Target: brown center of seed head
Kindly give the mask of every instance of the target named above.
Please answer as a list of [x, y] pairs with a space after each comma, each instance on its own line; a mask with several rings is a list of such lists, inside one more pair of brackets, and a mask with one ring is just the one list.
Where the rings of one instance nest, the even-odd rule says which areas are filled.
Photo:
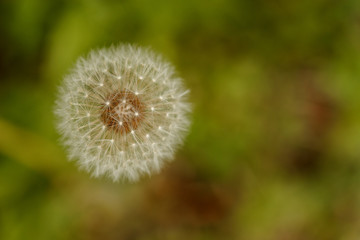
[[106, 102], [103, 106], [103, 110], [101, 115], [101, 119], [107, 128], [112, 130], [122, 135], [130, 132], [137, 129], [144, 118], [144, 111], [145, 107], [136, 94], [131, 91], [127, 90], [120, 90], [113, 93], [108, 96]]

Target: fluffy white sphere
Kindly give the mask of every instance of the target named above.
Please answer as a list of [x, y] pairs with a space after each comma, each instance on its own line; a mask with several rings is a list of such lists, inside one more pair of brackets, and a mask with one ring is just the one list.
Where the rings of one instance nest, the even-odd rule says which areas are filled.
[[174, 70], [172, 66], [150, 50], [128, 45], [119, 45], [121, 46], [92, 51], [86, 58], [80, 58], [73, 70], [64, 80], [60, 87], [55, 112], [58, 118], [58, 128], [63, 137], [63, 141], [67, 148], [71, 159], [76, 159], [81, 167], [91, 172], [93, 176], [107, 175], [115, 181], [121, 179], [135, 181], [145, 174], [149, 175], [160, 170], [166, 160], [171, 160], [176, 149], [182, 142], [189, 125], [188, 114], [191, 108], [185, 98], [188, 92], [183, 86], [182, 80], [174, 75]]

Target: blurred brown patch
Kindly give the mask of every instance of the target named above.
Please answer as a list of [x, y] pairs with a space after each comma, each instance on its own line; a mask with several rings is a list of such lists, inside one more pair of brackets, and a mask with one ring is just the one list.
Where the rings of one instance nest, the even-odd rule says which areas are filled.
[[292, 146], [288, 152], [287, 165], [290, 171], [302, 174], [311, 174], [315, 173], [320, 169], [323, 155], [326, 151], [328, 136], [334, 124], [337, 110], [334, 99], [325, 92], [317, 83], [315, 75], [312, 71], [305, 71], [300, 73], [298, 81], [296, 83], [296, 96], [301, 104], [297, 110], [298, 116], [301, 120], [303, 127], [303, 134], [296, 141], [292, 143]]
[[[235, 192], [230, 190], [228, 186], [224, 186], [220, 184], [206, 181], [197, 178], [194, 173], [183, 167], [174, 165], [164, 174], [155, 179], [149, 187], [146, 200], [148, 211], [156, 213], [154, 217], [159, 221], [163, 222], [170, 225], [177, 225], [179, 224], [191, 226], [210, 226], [218, 224], [226, 219], [233, 204], [235, 199]], [[158, 211], [152, 211], [153, 206], [158, 206]]]

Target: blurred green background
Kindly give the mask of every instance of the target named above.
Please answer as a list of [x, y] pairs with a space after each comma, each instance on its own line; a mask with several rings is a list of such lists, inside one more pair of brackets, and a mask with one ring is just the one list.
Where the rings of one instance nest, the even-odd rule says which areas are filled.
[[[0, 239], [123, 239], [128, 240], [177, 239], [302, 240], [360, 240], [360, 0], [307, 0], [299, 1], [277, 0], [156, 0], [152, 1], [132, 0], [121, 1], [109, 0], [2, 0], [0, 4]], [[151, 47], [173, 63], [191, 91], [190, 99], [193, 104], [193, 122], [190, 133], [174, 162], [166, 166], [161, 173], [135, 184], [114, 183], [103, 179], [91, 179], [87, 173], [79, 172], [73, 162], [68, 162], [54, 127], [53, 105], [57, 86], [78, 57], [97, 47], [108, 46], [122, 41]]]

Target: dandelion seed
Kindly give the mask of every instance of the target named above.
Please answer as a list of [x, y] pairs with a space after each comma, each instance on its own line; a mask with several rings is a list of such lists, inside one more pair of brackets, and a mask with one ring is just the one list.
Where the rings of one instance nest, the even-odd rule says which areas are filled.
[[[71, 74], [66, 77], [60, 88], [55, 112], [58, 118], [58, 128], [63, 137], [64, 143], [68, 150], [70, 158], [76, 160], [81, 167], [91, 172], [93, 176], [97, 177], [105, 175], [116, 181], [120, 179], [132, 181], [136, 181], [143, 175], [158, 172], [166, 161], [172, 160], [174, 152], [181, 144], [189, 125], [188, 115], [190, 107], [185, 98], [187, 92], [182, 85], [182, 80], [175, 75], [172, 67], [151, 51], [129, 45], [122, 45], [108, 49], [101, 49], [91, 52], [88, 57], [79, 59]], [[168, 96], [180, 96], [175, 99]], [[164, 83], [158, 85], [157, 80]], [[83, 115], [89, 117], [84, 119]], [[177, 126], [176, 128], [167, 126]]]

